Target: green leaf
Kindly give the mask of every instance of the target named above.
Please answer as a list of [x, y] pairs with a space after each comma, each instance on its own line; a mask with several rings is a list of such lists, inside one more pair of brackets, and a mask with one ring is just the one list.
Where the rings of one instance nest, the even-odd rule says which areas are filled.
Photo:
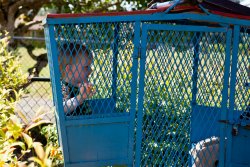
[[37, 126], [44, 124], [52, 124], [52, 122], [48, 120], [41, 120], [35, 123], [33, 123], [25, 128], [24, 132], [27, 132], [31, 129]]
[[33, 157], [29, 158], [29, 161], [32, 161], [38, 163], [41, 167], [45, 167], [45, 166], [41, 160], [36, 157]]
[[34, 142], [33, 145], [34, 148], [36, 153], [39, 158], [39, 159], [43, 161], [45, 157], [45, 152], [43, 148], [41, 143], [39, 142]]
[[52, 146], [51, 145], [47, 147], [45, 151], [45, 158], [47, 159], [48, 158], [51, 151]]
[[31, 148], [33, 146], [33, 142], [31, 137], [25, 133], [22, 132], [22, 135], [25, 141], [28, 146], [28, 148]]
[[22, 125], [19, 121], [17, 117], [15, 115], [11, 115], [9, 120], [6, 124], [6, 126], [8, 130], [6, 133], [6, 136], [10, 137], [12, 136], [15, 138], [13, 139], [17, 139], [20, 136], [23, 129], [22, 130]]
[[16, 111], [18, 115], [22, 120], [25, 124], [28, 124], [28, 121], [26, 117], [20, 110], [16, 110]]
[[0, 133], [1, 139], [5, 139], [6, 136], [3, 130], [0, 129]]
[[24, 151], [26, 149], [25, 144], [22, 142], [16, 142], [12, 143], [12, 144], [7, 147], [9, 148], [13, 148], [11, 147], [20, 146]]

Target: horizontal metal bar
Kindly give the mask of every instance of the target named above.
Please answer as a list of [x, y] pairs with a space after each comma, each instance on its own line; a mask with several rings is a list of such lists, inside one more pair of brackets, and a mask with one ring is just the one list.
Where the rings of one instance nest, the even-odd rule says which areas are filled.
[[143, 24], [143, 28], [145, 25], [145, 29], [150, 30], [168, 30], [179, 31], [183, 31], [200, 32], [226, 32], [227, 30], [227, 28], [213, 27], [201, 26], [197, 26], [185, 25], [185, 27], [182, 26], [184, 25], [171, 25], [155, 24]]
[[123, 158], [121, 159], [112, 160], [100, 161], [92, 161], [73, 163], [66, 163], [66, 166], [71, 167], [88, 167], [103, 166], [114, 165], [112, 164], [119, 165], [130, 165], [126, 163], [129, 161], [127, 160], [129, 159]]
[[146, 14], [142, 15], [138, 14], [139, 15], [125, 16], [97, 16], [85, 17], [65, 18], [47, 18], [46, 23], [49, 24], [71, 24], [88, 23], [92, 23], [113, 22], [123, 22], [148, 21], [152, 21], [183, 20], [181, 19], [196, 21], [224, 23], [229, 24], [236, 24], [250, 26], [250, 21], [248, 20], [241, 19], [235, 18], [231, 18], [213, 14], [209, 15], [199, 14], [188, 13], [174, 14], [157, 13], [153, 14]]
[[45, 38], [43, 37], [32, 37], [28, 36], [28, 37], [17, 36], [13, 36], [12, 39], [21, 40], [32, 40], [45, 41]]
[[97, 124], [104, 124], [121, 123], [129, 124], [130, 119], [131, 119], [129, 115], [127, 116], [115, 116], [115, 115], [114, 113], [114, 117], [110, 117], [102, 118], [104, 117], [99, 118], [95, 118], [95, 117], [88, 119], [81, 119], [77, 120], [71, 119], [65, 121], [65, 126], [75, 126]]
[[52, 80], [50, 78], [40, 77], [33, 77], [29, 80], [32, 82], [39, 81], [45, 82], [49, 82]]

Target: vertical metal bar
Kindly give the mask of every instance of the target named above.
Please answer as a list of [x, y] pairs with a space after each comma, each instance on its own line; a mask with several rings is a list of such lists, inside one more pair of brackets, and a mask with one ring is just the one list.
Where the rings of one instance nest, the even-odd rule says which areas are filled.
[[56, 100], [55, 99], [56, 105], [55, 104], [57, 112], [58, 110], [59, 122], [59, 133], [62, 144], [61, 146], [63, 150], [64, 162], [65, 164], [69, 163], [69, 157], [67, 137], [67, 133], [65, 123], [65, 116], [63, 106], [62, 95], [61, 91], [60, 75], [57, 74], [60, 74], [58, 62], [58, 49], [56, 43], [54, 29], [54, 25], [49, 25], [49, 33], [51, 49], [51, 55], [52, 65], [54, 70], [52, 71], [54, 78], [54, 82], [52, 86], [54, 86], [54, 89]]
[[[196, 103], [196, 98], [198, 89], [197, 86], [198, 78], [198, 74], [199, 58], [200, 46], [199, 44], [201, 36], [200, 32], [193, 32], [196, 34], [197, 38], [193, 38], [195, 39], [191, 42], [193, 42], [194, 50], [193, 61], [193, 65], [192, 70], [193, 68], [192, 81], [193, 84], [192, 89], [192, 94], [191, 109], [192, 111], [190, 112], [194, 112], [194, 106], [195, 108], [197, 101]], [[189, 166], [192, 166], [192, 159], [188, 162], [190, 163]], [[191, 148], [192, 146], [192, 142], [189, 147], [190, 147], [189, 150], [193, 149]], [[191, 134], [191, 130], [190, 133], [188, 134]]]
[[199, 57], [200, 47], [199, 43], [201, 35], [200, 36], [200, 32], [197, 32], [196, 34], [197, 38], [195, 38], [193, 42], [194, 48], [193, 65], [192, 69], [193, 69], [192, 81], [193, 85], [192, 92], [192, 109], [196, 104], [196, 97], [198, 89], [197, 87], [198, 77], [198, 73]]
[[163, 13], [167, 13], [166, 14], [170, 11], [177, 5], [183, 1], [181, 0], [175, 0], [173, 5], [172, 5]]
[[112, 99], [113, 97], [115, 104], [116, 102], [116, 98], [117, 82], [117, 66], [118, 62], [117, 57], [119, 53], [118, 49], [119, 39], [119, 32], [120, 26], [118, 22], [116, 26], [115, 24], [114, 33], [114, 41], [112, 49], [113, 49], [113, 65], [112, 82]]
[[142, 130], [143, 126], [142, 125], [143, 117], [144, 99], [144, 88], [145, 84], [144, 82], [145, 72], [146, 54], [147, 35], [147, 25], [142, 25], [142, 41], [140, 50], [141, 50], [140, 66], [139, 77], [139, 86], [138, 105], [138, 112], [137, 119], [136, 144], [136, 151], [135, 156], [136, 154], [135, 163], [135, 167], [139, 167], [140, 166], [141, 158], [141, 152], [142, 134]]
[[[233, 38], [233, 43], [232, 60], [231, 73], [230, 86], [229, 105], [228, 119], [229, 121], [233, 121], [234, 107], [235, 93], [236, 79], [237, 67], [238, 57], [239, 39], [240, 31], [240, 27], [239, 25], [235, 25], [234, 27]], [[232, 150], [232, 136], [231, 132], [232, 128], [233, 125], [228, 125], [227, 134], [227, 140], [226, 161], [226, 165], [224, 166], [229, 166], [229, 164], [231, 160]]]
[[136, 21], [138, 22], [135, 22], [135, 27], [134, 42], [133, 40], [134, 45], [134, 49], [132, 59], [133, 62], [131, 72], [132, 70], [132, 74], [131, 91], [131, 95], [130, 102], [131, 106], [130, 115], [130, 132], [129, 146], [130, 146], [129, 151], [129, 161], [132, 165], [133, 164], [133, 160], [134, 152], [133, 154], [134, 148], [134, 142], [135, 124], [136, 105], [137, 93], [137, 88], [138, 70], [138, 63], [140, 40], [140, 21]]
[[[228, 97], [229, 79], [230, 64], [231, 56], [231, 47], [232, 31], [233, 30], [229, 29], [226, 34], [226, 51], [225, 55], [224, 72], [224, 78], [222, 94], [221, 111], [221, 120], [226, 120], [227, 118], [227, 103]], [[222, 167], [225, 165], [225, 146], [226, 128], [226, 124], [220, 124], [220, 141], [219, 162], [219, 166]]]
[[[49, 29], [48, 24], [46, 24], [44, 30], [45, 30], [44, 32], [46, 45], [47, 53], [48, 61], [50, 66], [52, 66], [51, 63], [52, 59], [51, 61], [52, 56], [50, 55], [52, 55], [51, 51], [50, 42]], [[52, 89], [53, 103], [54, 107], [55, 105], [55, 98], [56, 100], [54, 93], [56, 91], [53, 91], [53, 87], [52, 85]], [[52, 71], [54, 70], [53, 67], [50, 67], [49, 69], [50, 75], [51, 78], [53, 76], [53, 72]], [[50, 79], [51, 85], [54, 83], [54, 78], [52, 78]]]
[[[51, 51], [52, 52], [50, 44], [50, 41], [49, 28], [47, 23], [45, 26], [45, 38], [47, 53], [48, 60], [50, 68], [49, 67], [50, 75], [50, 79], [51, 77], [50, 81], [52, 89], [53, 102], [53, 106], [56, 106], [57, 102], [56, 101], [56, 91], [54, 89], [53, 83], [54, 85], [55, 83], [53, 75], [53, 70], [54, 70], [52, 66], [52, 55]], [[56, 109], [55, 113], [55, 117], [56, 125], [57, 132], [58, 134], [60, 133], [59, 120], [58, 112]], [[59, 142], [58, 142], [60, 147], [62, 146], [61, 141], [59, 138], [59, 135], [58, 136], [57, 138]]]

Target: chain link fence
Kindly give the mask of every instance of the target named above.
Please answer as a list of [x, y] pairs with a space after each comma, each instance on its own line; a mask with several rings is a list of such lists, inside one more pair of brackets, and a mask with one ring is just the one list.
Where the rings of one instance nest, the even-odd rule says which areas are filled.
[[[43, 74], [38, 77], [32, 77], [29, 81], [29, 85], [23, 90], [24, 92], [22, 95], [21, 99], [16, 103], [16, 112], [20, 117], [20, 113], [24, 116], [26, 120], [30, 122], [34, 118], [35, 118], [37, 114], [46, 113], [43, 117], [44, 119], [49, 120], [52, 122], [55, 122], [54, 116], [53, 105], [52, 93], [50, 80], [48, 68], [43, 71]], [[35, 41], [36, 42], [44, 42], [44, 38], [32, 37], [14, 37], [14, 40], [21, 40], [31, 42]], [[26, 55], [22, 55], [21, 59], [25, 59], [21, 64], [22, 69], [26, 69], [22, 72], [26, 73], [29, 70], [22, 66], [27, 66], [26, 62], [27, 64], [28, 62], [28, 66], [35, 63], [27, 59]]]

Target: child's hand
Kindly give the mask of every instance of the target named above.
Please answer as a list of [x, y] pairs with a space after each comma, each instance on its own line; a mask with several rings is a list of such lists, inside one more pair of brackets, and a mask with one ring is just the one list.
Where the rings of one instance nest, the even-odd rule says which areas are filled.
[[92, 97], [96, 92], [97, 91], [93, 88], [93, 84], [89, 83], [82, 83], [78, 84], [80, 91], [79, 95], [77, 97], [78, 102], [82, 103], [85, 99]]

